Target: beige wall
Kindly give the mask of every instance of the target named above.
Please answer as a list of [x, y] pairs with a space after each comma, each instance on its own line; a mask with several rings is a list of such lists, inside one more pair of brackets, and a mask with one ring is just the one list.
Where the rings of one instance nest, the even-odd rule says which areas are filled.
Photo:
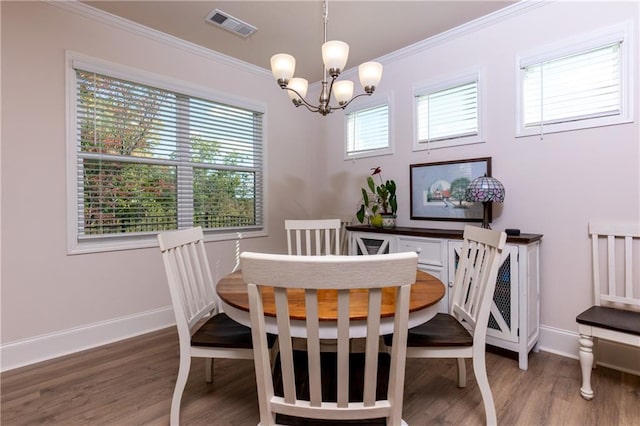
[[[2, 344], [29, 343], [40, 338], [51, 338], [61, 333], [71, 340], [62, 345], [86, 344], [73, 336], [73, 329], [92, 327], [99, 331], [114, 323], [122, 337], [145, 328], [144, 317], [153, 316], [171, 319], [169, 294], [158, 248], [68, 256], [66, 249], [65, 49], [138, 69], [152, 72], [267, 105], [266, 121], [269, 237], [243, 240], [240, 245], [241, 249], [286, 251], [282, 218], [308, 215], [311, 195], [306, 190], [316, 172], [317, 125], [308, 114], [295, 110], [268, 71], [216, 59], [212, 53], [169, 44], [42, 2], [6, 2], [2, 1], [2, 279]], [[207, 244], [213, 265], [219, 274], [228, 273], [234, 267], [235, 241]], [[64, 348], [44, 348], [53, 353]]]
[[[241, 241], [240, 249], [285, 251], [282, 219], [355, 212], [361, 186], [370, 168], [381, 165], [385, 176], [399, 183], [399, 225], [422, 227], [462, 227], [460, 223], [409, 221], [409, 164], [489, 156], [493, 158], [493, 174], [506, 185], [506, 203], [494, 209], [493, 229], [519, 228], [526, 232], [544, 234], [541, 252], [541, 346], [554, 352], [577, 353], [575, 316], [591, 302], [587, 224], [590, 218], [640, 220], [640, 160], [637, 85], [635, 90], [634, 123], [520, 139], [515, 139], [515, 53], [628, 19], [634, 20], [636, 45], [633, 68], [638, 84], [638, 2], [552, 2], [409, 54], [396, 53], [382, 59], [385, 66], [383, 80], [375, 96], [392, 96], [394, 155], [351, 161], [343, 161], [343, 113], [324, 118], [292, 107], [267, 70], [241, 67], [207, 54], [177, 46], [43, 2], [0, 2], [2, 25], [2, 96], [1, 337], [3, 355], [30, 352], [30, 361], [136, 333], [155, 326], [166, 320], [170, 302], [158, 248], [71, 256], [66, 255], [64, 54], [67, 49], [267, 104], [269, 237]], [[428, 79], [479, 65], [485, 67], [487, 86], [487, 143], [413, 153], [412, 87]], [[236, 241], [207, 244], [214, 267], [221, 274], [233, 268]], [[86, 339], [83, 330], [97, 331], [103, 341]], [[2, 369], [10, 367], [4, 357]]]
[[[640, 221], [640, 143], [638, 119], [638, 52], [639, 2], [550, 2], [539, 7], [534, 6], [527, 12], [434, 45], [415, 54], [393, 55], [385, 63], [384, 75], [377, 96], [391, 95], [393, 100], [395, 155], [344, 162], [340, 150], [329, 147], [324, 180], [332, 182], [346, 176], [352, 177], [339, 194], [344, 206], [357, 203], [359, 191], [370, 168], [381, 165], [385, 179], [394, 178], [398, 185], [398, 224], [404, 226], [462, 228], [462, 223], [411, 221], [409, 209], [409, 164], [492, 156], [492, 174], [504, 184], [507, 193], [504, 205], [494, 205], [493, 229], [518, 228], [524, 232], [544, 234], [541, 247], [541, 293], [540, 298], [542, 333], [541, 346], [550, 350], [577, 355], [576, 315], [592, 303], [592, 297], [587, 222], [592, 219], [629, 220]], [[625, 21], [632, 21], [634, 42], [632, 71], [634, 79], [634, 123], [544, 135], [543, 141], [538, 137], [515, 138], [516, 118], [516, 55], [521, 52]], [[413, 87], [436, 77], [459, 73], [479, 66], [484, 67], [486, 80], [487, 143], [416, 152], [412, 151], [413, 131], [412, 95]], [[328, 141], [341, 138], [340, 117], [332, 117], [328, 123]]]

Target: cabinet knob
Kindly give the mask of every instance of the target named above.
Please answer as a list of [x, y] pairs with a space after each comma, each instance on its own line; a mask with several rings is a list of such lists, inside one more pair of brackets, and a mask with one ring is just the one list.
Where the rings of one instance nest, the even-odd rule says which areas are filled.
[[419, 246], [418, 248], [415, 249], [415, 252], [418, 254], [420, 254], [422, 250]]

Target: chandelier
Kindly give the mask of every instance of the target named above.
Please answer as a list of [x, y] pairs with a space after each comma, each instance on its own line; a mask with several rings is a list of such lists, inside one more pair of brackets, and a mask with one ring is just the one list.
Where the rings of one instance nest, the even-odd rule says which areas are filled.
[[[304, 105], [310, 112], [317, 112], [324, 116], [338, 109], [344, 109], [355, 99], [362, 96], [371, 96], [381, 79], [383, 66], [377, 62], [365, 62], [359, 66], [359, 79], [364, 92], [354, 97], [354, 83], [349, 80], [335, 81], [347, 63], [349, 48], [348, 44], [339, 40], [327, 41], [328, 1], [325, 0], [323, 4], [324, 42], [322, 46], [322, 55], [324, 67], [321, 91], [318, 105], [312, 104], [305, 99], [308, 87], [308, 81], [303, 78], [293, 78], [296, 59], [291, 55], [282, 53], [271, 56], [271, 66], [272, 72], [281, 89], [287, 90], [290, 98], [296, 107]], [[339, 106], [329, 105], [332, 93]], [[331, 77], [330, 83], [327, 78]]]

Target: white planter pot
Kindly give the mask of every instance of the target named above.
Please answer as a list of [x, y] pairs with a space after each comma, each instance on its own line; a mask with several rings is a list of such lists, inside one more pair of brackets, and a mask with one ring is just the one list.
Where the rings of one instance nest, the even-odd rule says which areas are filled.
[[395, 228], [397, 215], [391, 214], [382, 214], [382, 228]]

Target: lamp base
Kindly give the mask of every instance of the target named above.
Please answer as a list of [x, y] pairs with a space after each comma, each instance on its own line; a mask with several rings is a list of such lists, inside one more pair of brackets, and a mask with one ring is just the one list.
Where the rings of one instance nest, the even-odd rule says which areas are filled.
[[483, 202], [483, 219], [482, 228], [487, 229], [491, 229], [491, 228], [489, 224], [489, 214], [490, 202]]

